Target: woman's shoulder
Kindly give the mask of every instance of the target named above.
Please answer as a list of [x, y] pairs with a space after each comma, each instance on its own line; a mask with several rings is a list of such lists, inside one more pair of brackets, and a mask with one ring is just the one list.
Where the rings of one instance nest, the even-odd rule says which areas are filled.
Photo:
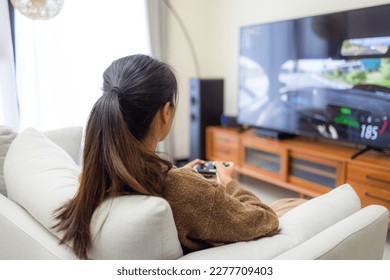
[[202, 181], [206, 180], [204, 177], [192, 168], [188, 167], [184, 167], [178, 168], [179, 167], [174, 167], [168, 172], [167, 176], [167, 180], [169, 181], [184, 180], [198, 180]]
[[178, 187], [182, 188], [187, 188], [200, 187], [207, 188], [214, 187], [218, 185], [214, 180], [210, 180], [205, 178], [200, 174], [192, 168], [186, 167], [179, 168], [173, 167], [168, 173], [165, 180], [165, 187], [174, 188]]

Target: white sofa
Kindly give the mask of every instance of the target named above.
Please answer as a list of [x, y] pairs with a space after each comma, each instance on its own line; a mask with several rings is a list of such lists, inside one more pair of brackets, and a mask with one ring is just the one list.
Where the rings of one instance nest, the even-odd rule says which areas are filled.
[[[388, 212], [386, 208], [377, 205], [361, 208], [359, 199], [352, 187], [348, 185], [343, 185], [322, 196], [315, 198], [287, 213], [280, 219], [280, 233], [274, 236], [247, 242], [241, 242], [208, 249], [184, 255], [179, 242], [170, 207], [166, 201], [157, 197], [135, 196], [123, 196], [105, 202], [94, 215], [91, 227], [93, 238], [93, 246], [88, 257], [94, 259], [260, 259], [381, 259], [387, 234]], [[3, 193], [0, 197], [0, 259], [76, 259], [68, 245], [59, 245], [58, 234], [50, 229], [53, 224], [52, 211], [76, 193], [78, 185], [78, 176], [80, 168], [78, 165], [82, 128], [69, 128], [43, 133], [28, 128], [17, 136], [2, 126], [0, 132], [0, 152], [6, 155], [4, 165], [5, 186], [0, 189]]]

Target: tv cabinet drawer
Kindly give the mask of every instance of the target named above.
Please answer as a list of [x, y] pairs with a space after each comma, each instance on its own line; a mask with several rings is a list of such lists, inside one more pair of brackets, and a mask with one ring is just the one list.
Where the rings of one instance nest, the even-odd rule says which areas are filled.
[[353, 187], [360, 198], [362, 203], [363, 208], [364, 207], [368, 205], [375, 204], [381, 205], [386, 207], [390, 210], [390, 190], [385, 188], [380, 188], [368, 185], [363, 184], [360, 182], [353, 180], [348, 180], [348, 183]]
[[383, 170], [369, 169], [363, 167], [351, 164], [349, 164], [347, 170], [347, 178], [351, 180], [361, 182], [359, 183], [367, 184], [378, 187], [387, 188], [390, 192], [390, 172], [382, 171]]
[[228, 130], [226, 131], [217, 128], [211, 129], [211, 128], [206, 131], [207, 135], [206, 140], [207, 138], [206, 155], [207, 159], [212, 160], [225, 161], [229, 161], [237, 163], [239, 158], [239, 139], [236, 132]]
[[238, 160], [238, 144], [233, 142], [227, 143], [221, 143], [217, 140], [214, 144], [215, 148], [213, 157], [225, 161], [237, 162]]

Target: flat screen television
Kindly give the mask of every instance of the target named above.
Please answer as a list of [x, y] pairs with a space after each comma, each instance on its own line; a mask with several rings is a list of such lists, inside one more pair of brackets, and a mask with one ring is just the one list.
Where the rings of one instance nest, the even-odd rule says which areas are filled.
[[240, 34], [238, 111], [238, 122], [252, 127], [278, 132], [320, 138], [326, 138], [360, 144], [370, 147], [388, 150], [390, 146], [390, 4], [372, 7], [303, 18], [241, 27]]

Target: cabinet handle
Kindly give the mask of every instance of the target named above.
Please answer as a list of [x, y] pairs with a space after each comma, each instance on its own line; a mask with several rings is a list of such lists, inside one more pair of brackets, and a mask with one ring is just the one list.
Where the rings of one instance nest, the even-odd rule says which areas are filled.
[[376, 196], [372, 195], [367, 192], [365, 192], [365, 196], [371, 198], [375, 199], [388, 203], [390, 203], [390, 200], [381, 198], [381, 197]]
[[369, 180], [379, 182], [386, 184], [389, 184], [390, 186], [390, 180], [383, 179], [381, 178], [377, 178], [370, 175], [366, 175], [366, 179]]

